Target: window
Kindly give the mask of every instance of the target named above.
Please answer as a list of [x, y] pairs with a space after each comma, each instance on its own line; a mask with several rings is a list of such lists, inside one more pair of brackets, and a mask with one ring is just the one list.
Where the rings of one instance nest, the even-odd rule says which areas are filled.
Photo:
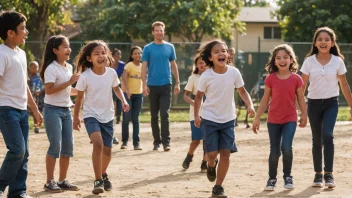
[[281, 39], [281, 28], [279, 27], [264, 27], [264, 39]]

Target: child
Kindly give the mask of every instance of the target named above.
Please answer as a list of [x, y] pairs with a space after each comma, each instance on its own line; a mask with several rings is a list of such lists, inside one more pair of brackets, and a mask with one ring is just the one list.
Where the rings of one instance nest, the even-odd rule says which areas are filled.
[[[34, 98], [40, 112], [44, 111], [43, 110], [44, 104], [44, 96], [45, 94], [42, 80], [40, 79], [39, 70], [39, 66], [38, 62], [34, 61], [31, 61], [29, 64], [29, 70], [28, 68], [29, 74], [29, 80], [28, 85]], [[34, 122], [34, 131], [35, 133], [39, 133], [39, 128], [36, 123], [37, 123], [34, 116], [33, 118]]]
[[[350, 108], [351, 108], [350, 113], [352, 117], [352, 100], [350, 88], [346, 79], [346, 75], [347, 70], [344, 61], [344, 57], [340, 52], [339, 48], [336, 42], [336, 36], [333, 30], [327, 27], [323, 27], [316, 30], [310, 52], [308, 53], [300, 71], [302, 72], [302, 78], [304, 82], [303, 91], [304, 94], [309, 80], [308, 95], [308, 113], [312, 134], [313, 147], [312, 148], [315, 177], [312, 186], [323, 187], [323, 176], [324, 178], [326, 187], [332, 188], [336, 187], [332, 173], [333, 172], [334, 150], [333, 133], [338, 113], [338, 104], [339, 88], [338, 83], [340, 84], [342, 92]], [[322, 145], [324, 145], [324, 176], [323, 175], [322, 164]]]
[[[72, 74], [73, 68], [70, 64], [66, 62], [69, 58], [71, 50], [68, 38], [61, 35], [50, 37], [47, 43], [42, 63], [42, 68], [40, 74], [45, 83], [44, 114], [45, 127], [48, 139], [50, 144], [46, 156], [46, 164], [47, 180], [43, 190], [50, 192], [62, 192], [62, 190], [79, 190], [78, 186], [70, 183], [66, 178], [69, 165], [70, 157], [73, 157], [73, 138], [72, 117], [70, 108], [73, 104], [70, 98], [70, 95], [78, 94], [76, 89], [70, 87], [79, 79], [79, 74]], [[57, 183], [54, 179], [54, 171], [56, 162], [56, 158], [60, 158], [59, 164], [60, 170], [59, 179]]]
[[[236, 88], [240, 95], [247, 105], [251, 117], [254, 116], [253, 104], [248, 93], [244, 87], [244, 83], [241, 74], [237, 68], [227, 65], [228, 53], [227, 45], [222, 40], [213, 40], [201, 46], [199, 52], [202, 58], [210, 68], [201, 75], [198, 85], [198, 91], [195, 99], [194, 112], [195, 118], [194, 125], [199, 128], [201, 120], [199, 113], [200, 106], [204, 95], [207, 95], [203, 105], [201, 114], [204, 131], [204, 138], [208, 164], [207, 174], [208, 180], [212, 182], [216, 180], [216, 184], [212, 190], [212, 196], [219, 196], [226, 197], [222, 184], [227, 173], [230, 162], [229, 160], [231, 151], [236, 150], [234, 130], [234, 121], [236, 117], [236, 110], [234, 98], [234, 88]], [[220, 158], [218, 171], [216, 174], [216, 157], [220, 152]]]
[[112, 189], [111, 183], [106, 172], [111, 159], [111, 150], [114, 130], [113, 128], [114, 112], [111, 88], [113, 88], [116, 95], [123, 103], [123, 108], [125, 112], [129, 110], [129, 106], [123, 95], [122, 91], [119, 87], [119, 81], [116, 72], [111, 68], [107, 67], [112, 61], [111, 52], [104, 41], [96, 40], [88, 42], [85, 46], [84, 45], [76, 58], [77, 71], [83, 72], [80, 77], [76, 85], [76, 89], [78, 90], [74, 111], [73, 129], [80, 130], [81, 127], [79, 115], [83, 102], [83, 107], [82, 116], [84, 120], [85, 126], [93, 145], [92, 159], [95, 176], [94, 188], [92, 192], [94, 194], [99, 194]]
[[[190, 123], [192, 135], [192, 141], [190, 144], [189, 150], [185, 159], [183, 162], [182, 166], [184, 169], [188, 169], [191, 162], [192, 162], [193, 156], [195, 150], [198, 146], [203, 138], [204, 134], [202, 125], [200, 128], [195, 127], [194, 122], [194, 100], [192, 99], [197, 94], [199, 79], [201, 75], [207, 68], [204, 61], [203, 61], [199, 55], [200, 54], [197, 54], [194, 61], [194, 65], [193, 69], [192, 74], [189, 78], [186, 86], [185, 89], [184, 97], [183, 97], [186, 102], [190, 104]], [[207, 165], [205, 153], [204, 151], [203, 159], [201, 165], [201, 172], [206, 172], [207, 170]], [[194, 96], [191, 98], [192, 97], [188, 96], [192, 94]], [[203, 150], [204, 150], [204, 146], [203, 145]]]
[[4, 11], [0, 13], [0, 37], [4, 43], [0, 45], [0, 128], [6, 147], [8, 150], [1, 166], [0, 173], [0, 197], [5, 197], [4, 192], [7, 186], [9, 186], [7, 197], [31, 197], [26, 194], [26, 182], [28, 174], [28, 160], [29, 156], [28, 149], [28, 134], [29, 130], [28, 119], [27, 104], [30, 107], [37, 122], [37, 126], [40, 127], [42, 123], [42, 116], [38, 110], [27, 83], [27, 64], [26, 55], [24, 51], [17, 46], [24, 44], [28, 34], [26, 27], [26, 18], [23, 14], [13, 11]]
[[123, 83], [122, 88], [125, 97], [132, 111], [125, 112], [123, 113], [122, 134], [122, 142], [121, 149], [127, 149], [127, 144], [129, 136], [129, 123], [132, 118], [133, 130], [133, 142], [134, 150], [142, 150], [142, 147], [140, 146], [139, 131], [139, 117], [141, 110], [143, 99], [143, 92], [141, 76], [141, 62], [140, 62], [142, 54], [142, 49], [137, 46], [131, 48], [131, 50], [129, 59], [124, 69], [122, 77]]
[[269, 74], [265, 80], [265, 90], [255, 117], [252, 128], [254, 133], [258, 132], [260, 124], [260, 117], [264, 111], [265, 111], [270, 101], [267, 124], [270, 142], [269, 169], [269, 178], [265, 190], [274, 190], [277, 180], [277, 171], [279, 158], [282, 151], [283, 159], [283, 171], [284, 187], [287, 189], [294, 189], [291, 173], [293, 157], [292, 149], [292, 145], [297, 123], [296, 98], [302, 113], [301, 116], [300, 127], [306, 126], [307, 122], [307, 117], [305, 101], [302, 92], [302, 87], [303, 83], [301, 77], [297, 74], [296, 74], [298, 66], [293, 48], [286, 44], [282, 44], [274, 48], [270, 61], [265, 67]]

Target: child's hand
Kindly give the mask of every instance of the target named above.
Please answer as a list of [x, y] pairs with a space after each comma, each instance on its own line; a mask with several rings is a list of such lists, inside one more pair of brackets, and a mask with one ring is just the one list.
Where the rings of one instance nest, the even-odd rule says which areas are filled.
[[130, 109], [130, 107], [128, 103], [124, 103], [123, 102], [122, 107], [124, 111], [124, 112], [128, 112]]
[[299, 127], [303, 128], [304, 127], [307, 125], [307, 114], [303, 114], [302, 112], [301, 117], [301, 118], [299, 122]]
[[247, 112], [248, 110], [249, 117], [251, 117], [251, 118], [255, 116], [255, 111], [253, 107], [248, 107]]
[[78, 81], [80, 74], [76, 73], [72, 75], [69, 81], [70, 81], [71, 84], [73, 84]]
[[146, 85], [143, 85], [143, 92], [144, 96], [148, 96], [150, 92], [149, 89], [150, 88]]
[[180, 92], [180, 86], [178, 82], [174, 87], [174, 95], [178, 95]]
[[252, 129], [255, 134], [257, 134], [259, 131], [260, 123], [260, 119], [258, 118], [259, 119], [254, 119], [252, 126]]
[[201, 119], [200, 116], [196, 116], [198, 117], [195, 117], [194, 124], [197, 128], [200, 128]]
[[39, 111], [37, 110], [38, 111], [33, 111], [33, 115], [35, 118], [37, 122], [36, 125], [37, 123], [37, 127], [40, 127], [41, 126], [43, 121], [43, 117]]
[[81, 126], [81, 122], [79, 118], [74, 118], [73, 121], [73, 129], [79, 131], [80, 131]]

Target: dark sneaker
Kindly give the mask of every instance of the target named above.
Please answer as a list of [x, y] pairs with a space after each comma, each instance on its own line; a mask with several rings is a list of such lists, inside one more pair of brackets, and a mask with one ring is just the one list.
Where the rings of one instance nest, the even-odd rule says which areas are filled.
[[315, 177], [313, 182], [312, 187], [323, 187], [323, 174], [315, 174]]
[[158, 151], [160, 146], [159, 144], [154, 144], [153, 150], [156, 151]]
[[142, 150], [142, 147], [139, 145], [134, 145], [134, 150]]
[[35, 127], [34, 131], [35, 133], [39, 133], [39, 128]]
[[119, 142], [118, 138], [114, 137], [113, 140], [113, 144], [117, 144], [115, 145], [119, 144]]
[[95, 194], [104, 193], [104, 182], [101, 178], [100, 180], [95, 180], [94, 185], [94, 189], [93, 187], [92, 193]]
[[123, 143], [120, 148], [121, 149], [127, 149], [127, 142], [123, 142]]
[[164, 151], [167, 152], [171, 150], [170, 146], [168, 145], [166, 146], [164, 146]]
[[201, 168], [200, 166], [201, 170], [201, 172], [204, 173], [208, 172], [207, 171], [207, 161], [205, 161], [203, 160], [201, 164]]
[[104, 190], [107, 191], [111, 191], [112, 189], [112, 185], [109, 179], [107, 174], [106, 173], [102, 175], [102, 176], [104, 183]]
[[212, 190], [212, 198], [226, 198], [228, 197], [224, 194], [224, 190], [223, 187], [219, 185], [215, 185]]
[[292, 181], [292, 176], [288, 176], [290, 177], [284, 177], [284, 188], [287, 189], [294, 189], [293, 180]]
[[330, 173], [326, 173], [328, 174], [324, 174], [325, 186], [326, 186], [330, 188], [335, 188], [336, 186], [334, 182], [334, 179], [332, 174]]
[[269, 178], [267, 182], [267, 184], [264, 190], [269, 191], [273, 191], [275, 188], [277, 180], [276, 178]]
[[58, 193], [62, 192], [62, 190], [54, 180], [51, 180], [50, 182], [44, 185], [44, 190], [48, 192]]
[[189, 153], [187, 153], [187, 155], [182, 164], [182, 166], [184, 169], [188, 169], [191, 162], [192, 162], [193, 156], [194, 155], [189, 155]]
[[75, 191], [79, 190], [79, 187], [78, 186], [71, 183], [67, 180], [64, 180], [62, 183], [58, 182], [57, 185], [63, 190]]
[[216, 168], [218, 163], [218, 159], [215, 159], [215, 166], [213, 167], [208, 166], [207, 169], [207, 177], [210, 182], [214, 182], [216, 178]]

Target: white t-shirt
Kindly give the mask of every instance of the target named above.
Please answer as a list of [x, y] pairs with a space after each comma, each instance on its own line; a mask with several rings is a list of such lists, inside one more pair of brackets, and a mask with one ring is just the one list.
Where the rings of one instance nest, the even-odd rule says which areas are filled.
[[27, 64], [26, 55], [24, 51], [18, 47], [12, 49], [2, 43], [0, 46], [0, 106], [9, 106], [18, 109], [23, 110], [27, 110]]
[[342, 59], [338, 56], [332, 55], [329, 63], [324, 66], [321, 65], [316, 58], [316, 55], [313, 55], [307, 58], [306, 58], [304, 62], [300, 71], [305, 74], [309, 76], [309, 81], [310, 83], [308, 87], [308, 98], [313, 99], [325, 99], [337, 96], [339, 96], [338, 75], [344, 75], [347, 71], [346, 67]]
[[[191, 92], [192, 95], [196, 95], [198, 90], [198, 82], [199, 84], [200, 75], [196, 74], [192, 74], [189, 78], [187, 83], [185, 87], [185, 90]], [[190, 112], [189, 117], [190, 115], [190, 121], [194, 120], [194, 106], [190, 105]]]
[[241, 75], [238, 69], [231, 66], [227, 66], [227, 71], [223, 74], [219, 74], [214, 72], [212, 68], [207, 70], [201, 75], [200, 80], [198, 86], [198, 91], [204, 92], [206, 96], [206, 99], [203, 104], [201, 112], [201, 118], [212, 121], [218, 123], [225, 123], [235, 119], [236, 117], [236, 110], [234, 98], [234, 88], [239, 88], [245, 85]]
[[114, 119], [114, 109], [111, 88], [118, 86], [120, 82], [116, 72], [113, 68], [105, 67], [105, 73], [101, 75], [97, 75], [90, 69], [88, 69], [81, 74], [79, 79], [76, 85], [76, 89], [79, 91], [84, 91], [85, 93], [84, 101], [83, 105], [82, 118], [94, 117], [96, 119], [101, 123], [105, 123], [109, 122]]
[[[54, 85], [56, 85], [64, 83], [70, 80], [71, 77], [73, 73], [72, 71], [73, 67], [68, 63], [66, 63], [66, 67], [63, 66], [59, 64], [55, 61], [53, 61], [46, 69], [44, 73], [44, 77], [45, 83], [54, 83]], [[71, 107], [73, 104], [70, 97], [71, 87], [72, 86], [69, 86], [64, 89], [60, 91], [50, 95], [45, 94], [44, 102], [51, 105], [55, 106], [64, 107]]]

